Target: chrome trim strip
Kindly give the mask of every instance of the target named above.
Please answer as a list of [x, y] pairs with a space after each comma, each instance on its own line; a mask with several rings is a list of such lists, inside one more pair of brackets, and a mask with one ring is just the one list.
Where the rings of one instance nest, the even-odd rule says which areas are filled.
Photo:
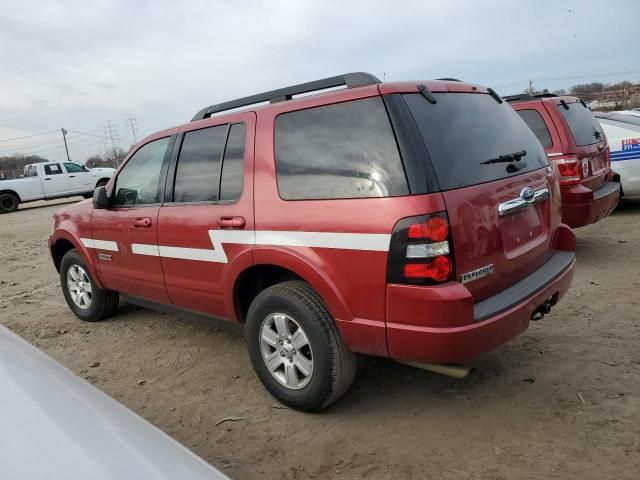
[[499, 204], [498, 209], [499, 216], [504, 216], [516, 213], [525, 209], [532, 205], [543, 202], [551, 196], [548, 188], [543, 188], [534, 192], [534, 195], [532, 199], [527, 201], [521, 197]]

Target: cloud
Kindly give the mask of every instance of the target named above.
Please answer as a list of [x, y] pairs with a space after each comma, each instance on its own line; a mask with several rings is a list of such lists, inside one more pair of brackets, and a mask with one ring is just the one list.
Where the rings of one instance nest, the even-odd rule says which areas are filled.
[[[521, 91], [533, 80], [640, 69], [629, 62], [638, 58], [632, 50], [639, 42], [637, 30], [623, 25], [620, 20], [640, 14], [640, 4], [635, 0], [621, 1], [603, 8], [601, 2], [589, 1], [519, 3], [506, 0], [436, 2], [427, 0], [403, 2], [259, 1], [130, 1], [118, 0], [53, 2], [24, 0], [7, 4], [0, 11], [0, 129], [30, 133], [62, 127], [100, 134], [107, 120], [117, 123], [121, 138], [131, 137], [123, 122], [128, 112], [136, 113], [142, 134], [187, 121], [203, 106], [278, 87], [348, 71], [364, 70], [392, 80], [451, 76], [496, 87], [503, 94]], [[576, 82], [550, 80], [534, 83], [540, 88], [566, 87]], [[90, 148], [103, 148], [98, 138]]]

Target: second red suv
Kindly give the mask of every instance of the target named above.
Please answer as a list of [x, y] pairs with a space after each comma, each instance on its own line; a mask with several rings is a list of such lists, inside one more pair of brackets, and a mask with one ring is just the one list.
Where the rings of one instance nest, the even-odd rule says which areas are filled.
[[562, 197], [562, 216], [563, 222], [574, 228], [580, 227], [594, 223], [608, 216], [618, 203], [620, 194], [620, 185], [611, 169], [610, 150], [604, 133], [596, 118], [584, 103], [577, 97], [547, 94], [538, 96], [522, 95], [507, 96], [506, 99], [537, 136], [558, 172]]
[[[259, 378], [275, 397], [294, 408], [310, 411], [324, 408], [347, 391], [356, 373], [356, 352], [407, 361], [443, 363], [461, 362], [497, 347], [527, 328], [530, 320], [542, 318], [570, 286], [575, 260], [575, 236], [561, 221], [559, 182], [540, 143], [512, 109], [493, 90], [453, 80], [382, 83], [370, 74], [354, 73], [289, 87], [205, 108], [186, 124], [150, 135], [133, 148], [107, 187], [98, 189], [91, 200], [58, 211], [49, 245], [68, 306], [81, 319], [94, 322], [115, 313], [120, 295], [131, 302], [185, 316], [205, 317], [245, 334], [249, 354]], [[347, 87], [309, 96], [297, 95], [340, 86]]]

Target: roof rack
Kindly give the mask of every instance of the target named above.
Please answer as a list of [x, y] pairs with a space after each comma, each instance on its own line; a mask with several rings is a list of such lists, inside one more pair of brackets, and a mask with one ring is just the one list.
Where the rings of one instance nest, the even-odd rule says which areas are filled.
[[275, 103], [283, 101], [291, 100], [293, 96], [320, 90], [346, 85], [347, 88], [352, 88], [381, 83], [379, 79], [371, 74], [363, 72], [354, 72], [291, 86], [238, 99], [219, 104], [206, 107], [201, 110], [193, 117], [191, 121], [201, 120], [207, 118], [216, 113], [259, 103], [266, 102]]
[[455, 78], [449, 77], [446, 77], [442, 78], [438, 78], [434, 80], [445, 81], [449, 81], [462, 82], [462, 80]]
[[518, 101], [533, 100], [539, 98], [546, 98], [557, 97], [558, 95], [551, 93], [542, 93], [533, 95], [527, 94], [522, 94], [510, 95], [501, 97], [508, 102]]

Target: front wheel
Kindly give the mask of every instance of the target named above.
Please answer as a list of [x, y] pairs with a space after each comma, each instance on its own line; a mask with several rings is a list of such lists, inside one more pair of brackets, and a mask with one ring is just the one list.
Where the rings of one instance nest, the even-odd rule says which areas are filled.
[[348, 348], [340, 336], [334, 321], [320, 297], [308, 284], [302, 281], [288, 281], [270, 287], [261, 292], [252, 303], [247, 315], [246, 339], [252, 364], [261, 381], [273, 396], [290, 407], [304, 411], [319, 411], [339, 399], [351, 387], [356, 371], [356, 356]]
[[19, 200], [17, 196], [11, 193], [7, 193], [0, 195], [0, 213], [9, 213], [13, 212], [17, 210], [19, 205]]
[[118, 292], [98, 288], [83, 258], [76, 249], [72, 249], [65, 254], [60, 264], [60, 281], [65, 299], [69, 307], [76, 316], [82, 320], [94, 322], [104, 319], [114, 314], [118, 306], [119, 296]]

